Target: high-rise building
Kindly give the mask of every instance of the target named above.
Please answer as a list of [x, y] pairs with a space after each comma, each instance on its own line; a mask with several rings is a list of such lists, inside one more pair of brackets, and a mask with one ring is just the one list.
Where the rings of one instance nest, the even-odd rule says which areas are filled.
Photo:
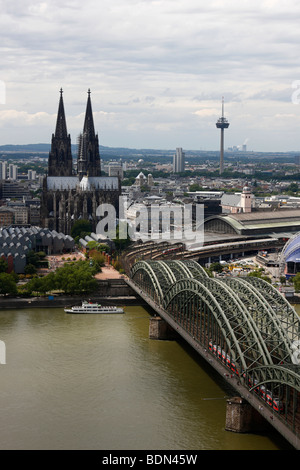
[[8, 176], [10, 180], [17, 180], [18, 174], [18, 168], [17, 166], [13, 164], [9, 164], [8, 171]]
[[185, 168], [185, 154], [182, 149], [183, 148], [176, 148], [176, 152], [173, 157], [173, 172], [175, 173], [184, 172]]
[[36, 178], [36, 171], [34, 170], [30, 170], [32, 169], [28, 170], [28, 180], [35, 180]]
[[0, 162], [0, 180], [6, 180], [7, 176], [7, 163], [5, 162]]

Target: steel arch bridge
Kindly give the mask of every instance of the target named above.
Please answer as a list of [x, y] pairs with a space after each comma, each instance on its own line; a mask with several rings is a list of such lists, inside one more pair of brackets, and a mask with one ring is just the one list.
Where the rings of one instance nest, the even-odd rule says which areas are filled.
[[297, 440], [300, 434], [300, 320], [296, 312], [283, 295], [269, 283], [255, 277], [219, 279], [209, 277], [204, 269], [196, 262], [191, 260], [147, 261], [136, 262], [131, 269], [130, 278], [135, 285], [163, 310], [166, 321], [178, 325], [179, 330], [190, 337], [226, 370], [235, 375], [243, 389], [261, 402], [275, 414], [284, 427], [290, 429]]

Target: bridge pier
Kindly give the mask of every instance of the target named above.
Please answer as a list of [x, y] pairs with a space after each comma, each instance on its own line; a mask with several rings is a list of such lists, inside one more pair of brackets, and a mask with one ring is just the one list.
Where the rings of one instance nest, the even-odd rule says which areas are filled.
[[247, 401], [240, 397], [233, 397], [227, 401], [226, 417], [225, 430], [238, 433], [261, 432], [267, 430], [269, 426], [267, 422]]
[[178, 338], [178, 335], [176, 331], [164, 320], [160, 317], [159, 316], [155, 316], [150, 318], [149, 331], [149, 338], [151, 339], [162, 340], [173, 340]]

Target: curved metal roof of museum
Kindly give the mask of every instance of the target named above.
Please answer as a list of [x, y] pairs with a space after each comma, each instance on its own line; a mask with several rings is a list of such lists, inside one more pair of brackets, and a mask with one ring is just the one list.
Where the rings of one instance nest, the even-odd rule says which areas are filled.
[[298, 232], [287, 242], [282, 251], [281, 257], [286, 262], [284, 263], [291, 262], [300, 262], [300, 232]]

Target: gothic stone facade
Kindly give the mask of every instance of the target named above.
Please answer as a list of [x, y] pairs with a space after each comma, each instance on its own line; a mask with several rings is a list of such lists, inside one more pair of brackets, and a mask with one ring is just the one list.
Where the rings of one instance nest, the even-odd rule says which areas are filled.
[[119, 177], [101, 177], [98, 137], [95, 133], [90, 94], [89, 90], [83, 132], [79, 137], [77, 164], [77, 174], [73, 170], [70, 136], [67, 131], [63, 99], [61, 90], [55, 134], [53, 134], [48, 164], [48, 175], [44, 178], [41, 205], [41, 214], [42, 226], [66, 234], [70, 234], [73, 224], [80, 219], [87, 220], [91, 223], [92, 231], [96, 231], [98, 220], [96, 212], [99, 205], [104, 203], [113, 205], [118, 213], [118, 203], [121, 190]]

